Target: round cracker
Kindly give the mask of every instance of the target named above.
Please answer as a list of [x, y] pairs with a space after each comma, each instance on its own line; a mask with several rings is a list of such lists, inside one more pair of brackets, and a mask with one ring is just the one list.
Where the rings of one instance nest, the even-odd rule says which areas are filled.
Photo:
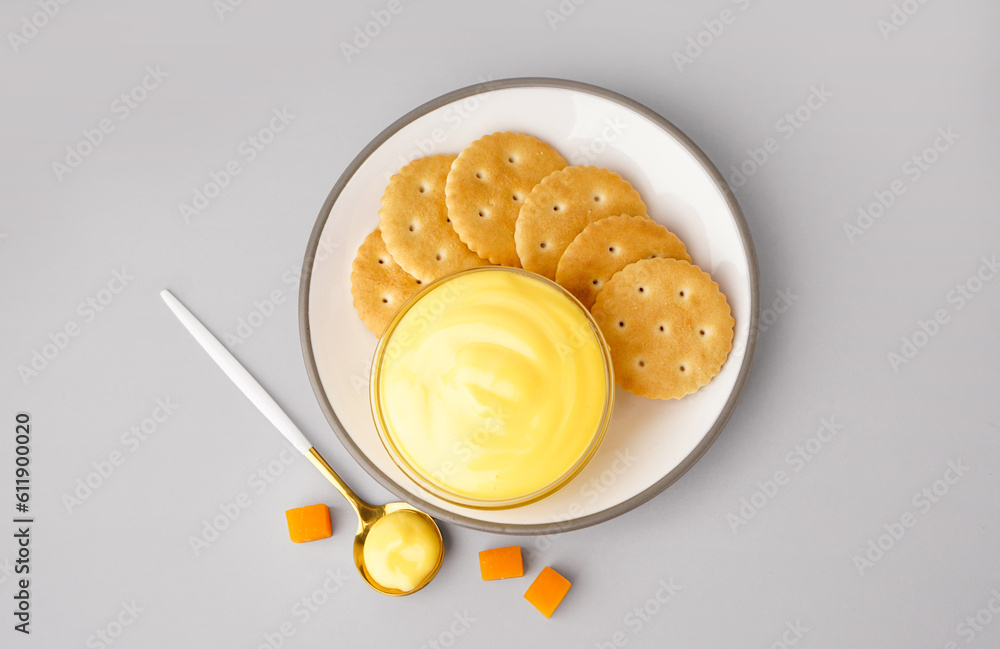
[[481, 257], [495, 264], [517, 267], [521, 266], [514, 243], [514, 229], [519, 210], [532, 188], [547, 175], [566, 166], [566, 160], [549, 145], [531, 136], [521, 133], [503, 132], [485, 136], [472, 143], [462, 151], [452, 165], [446, 184], [446, 202], [452, 225], [462, 241]]
[[615, 376], [623, 388], [640, 396], [663, 399], [681, 398], [707, 384], [721, 369], [732, 347], [735, 323], [725, 296], [709, 275], [696, 266], [676, 259], [656, 258], [635, 262], [613, 276], [598, 295], [592, 313], [610, 347]]
[[592, 166], [572, 166], [553, 173], [542, 180], [525, 199], [516, 223], [515, 236], [516, 250], [524, 268], [555, 280], [559, 259], [576, 236], [590, 223], [611, 216], [626, 214], [646, 217], [647, 209], [639, 194], [619, 175], [609, 170]]
[[369, 330], [380, 337], [391, 319], [398, 309], [407, 299], [421, 289], [422, 282], [407, 273], [396, 263], [388, 252], [381, 236], [380, 230], [376, 228], [362, 243], [353, 262], [351, 276], [351, 289], [354, 305], [361, 319]]
[[584, 228], [566, 249], [559, 261], [556, 273], [556, 281], [580, 300], [588, 309], [592, 307], [604, 284], [616, 273], [631, 264], [642, 259], [662, 257], [692, 262], [684, 243], [664, 226], [651, 219], [627, 215], [618, 215], [595, 221]]
[[379, 228], [386, 248], [393, 259], [404, 271], [426, 283], [455, 271], [488, 264], [463, 243], [451, 225], [445, 200], [445, 183], [456, 155], [434, 155], [412, 161], [391, 178], [381, 200]]

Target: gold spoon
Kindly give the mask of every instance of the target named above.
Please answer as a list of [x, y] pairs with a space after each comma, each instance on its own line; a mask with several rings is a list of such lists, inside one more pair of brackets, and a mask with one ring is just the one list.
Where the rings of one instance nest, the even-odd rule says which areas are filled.
[[[354, 563], [367, 583], [378, 592], [392, 596], [404, 596], [418, 591], [427, 585], [439, 571], [444, 555], [444, 546], [440, 531], [434, 520], [427, 514], [403, 502], [396, 502], [376, 507], [368, 504], [354, 493], [333, 470], [286, 414], [263, 388], [202, 323], [167, 290], [162, 290], [161, 296], [171, 310], [193, 337], [240, 390], [283, 435], [298, 450], [328, 479], [351, 505], [358, 517], [359, 523], [353, 546]], [[370, 573], [364, 557], [364, 546], [370, 532], [378, 522], [397, 512], [410, 512], [421, 517], [437, 540], [438, 554], [433, 566], [412, 588], [405, 590], [382, 585]]]

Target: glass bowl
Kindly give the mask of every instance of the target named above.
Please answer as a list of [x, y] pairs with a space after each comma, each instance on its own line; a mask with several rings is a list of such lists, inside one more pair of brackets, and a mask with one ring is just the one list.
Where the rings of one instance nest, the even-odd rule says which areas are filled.
[[553, 494], [576, 476], [593, 456], [605, 435], [614, 405], [614, 379], [610, 351], [590, 312], [570, 293], [545, 277], [517, 268], [488, 266], [463, 270], [435, 280], [406, 302], [394, 316], [377, 344], [370, 377], [371, 409], [378, 435], [394, 464], [421, 488], [446, 502], [479, 509], [503, 509], [529, 504]]

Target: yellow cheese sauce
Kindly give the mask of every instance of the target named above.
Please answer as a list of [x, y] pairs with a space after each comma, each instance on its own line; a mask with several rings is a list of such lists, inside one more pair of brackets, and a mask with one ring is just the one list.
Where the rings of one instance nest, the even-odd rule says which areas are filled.
[[418, 587], [436, 568], [441, 550], [441, 542], [438, 530], [421, 515], [407, 511], [397, 511], [377, 521], [368, 534], [363, 547], [363, 556], [366, 569], [373, 579], [383, 587], [408, 592]]
[[384, 355], [372, 389], [377, 418], [383, 416], [384, 434], [404, 462], [425, 480], [449, 494], [490, 505], [536, 496], [559, 483], [587, 460], [603, 432], [613, 397], [610, 367], [602, 340], [582, 307], [558, 287], [534, 275], [510, 269], [484, 268], [457, 275], [428, 290], [386, 334]]

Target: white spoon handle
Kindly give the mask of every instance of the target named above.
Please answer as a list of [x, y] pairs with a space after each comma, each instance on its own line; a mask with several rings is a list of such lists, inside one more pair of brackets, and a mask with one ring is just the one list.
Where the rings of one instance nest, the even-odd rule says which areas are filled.
[[239, 389], [297, 450], [308, 456], [312, 445], [274, 400], [253, 377], [206, 327], [168, 290], [163, 290], [160, 295], [171, 310], [193, 337]]

